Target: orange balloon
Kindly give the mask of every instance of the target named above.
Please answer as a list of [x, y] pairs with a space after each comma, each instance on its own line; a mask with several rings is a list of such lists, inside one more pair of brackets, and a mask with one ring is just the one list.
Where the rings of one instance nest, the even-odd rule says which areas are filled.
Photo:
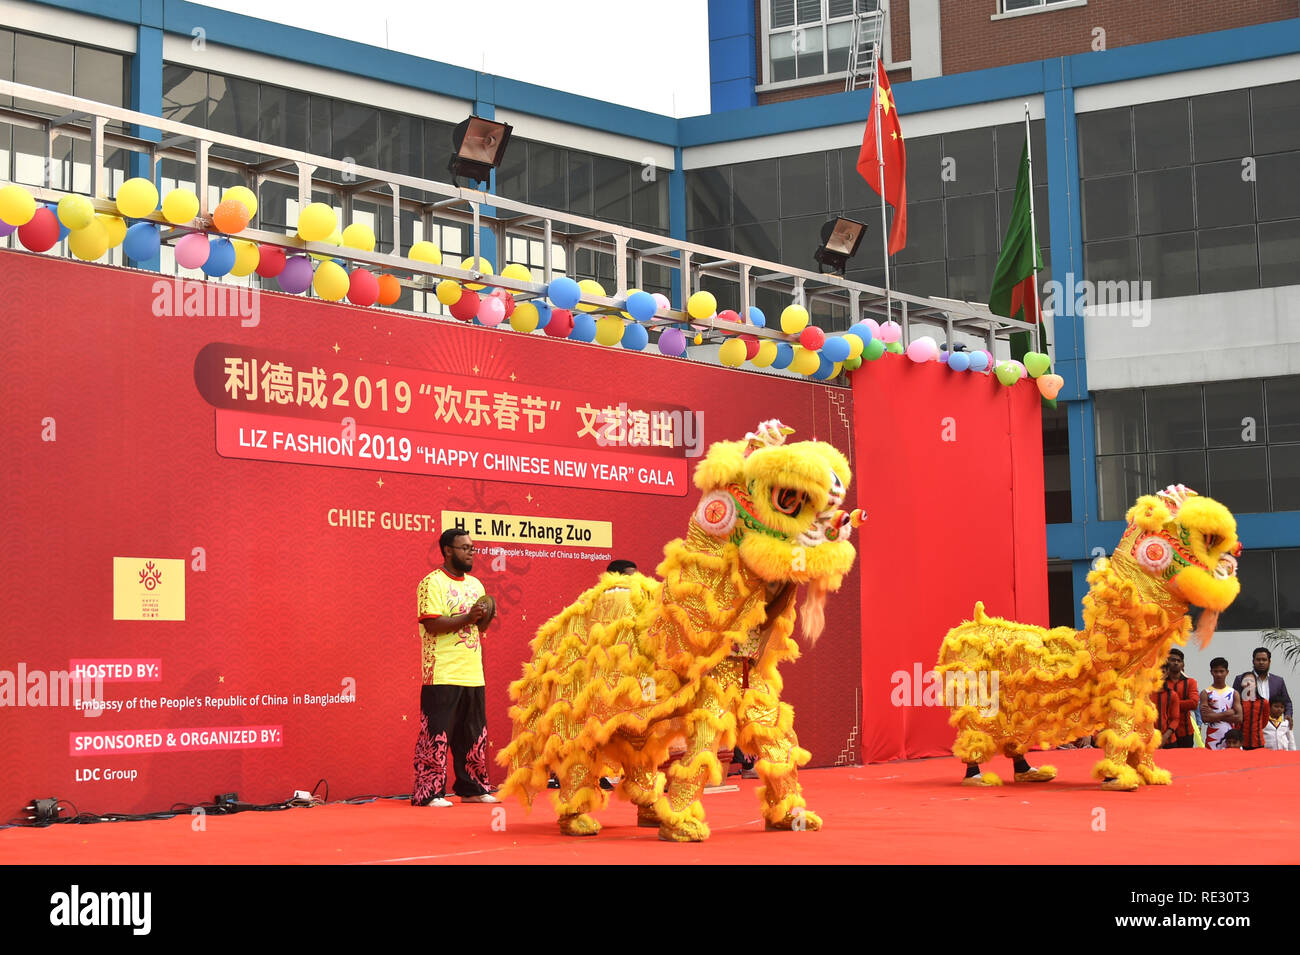
[[377, 303], [382, 306], [387, 306], [396, 303], [401, 293], [401, 285], [394, 276], [387, 274], [378, 275], [379, 292]]
[[250, 218], [249, 211], [245, 203], [232, 199], [220, 202], [212, 216], [214, 226], [220, 231], [228, 235], [237, 234], [249, 225]]

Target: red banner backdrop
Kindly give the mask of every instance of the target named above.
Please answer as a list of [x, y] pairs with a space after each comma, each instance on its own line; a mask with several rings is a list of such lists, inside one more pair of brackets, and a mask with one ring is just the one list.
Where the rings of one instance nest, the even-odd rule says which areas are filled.
[[[268, 293], [257, 295], [18, 252], [0, 253], [5, 329], [4, 474], [4, 630], [0, 636], [1, 808], [10, 817], [34, 795], [69, 799], [85, 812], [147, 812], [236, 791], [242, 800], [273, 803], [327, 779], [331, 798], [410, 791], [420, 683], [415, 594], [418, 581], [442, 562], [435, 539], [447, 514], [461, 515], [480, 535], [474, 571], [500, 608], [484, 648], [491, 750], [508, 742], [507, 694], [536, 628], [591, 584], [612, 556], [655, 568], [667, 539], [682, 534], [695, 501], [688, 448], [737, 437], [772, 416], [852, 453], [849, 391], [609, 349]], [[860, 587], [854, 576], [829, 606], [827, 635], [784, 674], [801, 741], [819, 766], [859, 761]], [[868, 428], [875, 521], [943, 505], [894, 464], [888, 444]], [[960, 487], [982, 458], [951, 473], [954, 514], [964, 540], [1007, 539], [1007, 516], [991, 516]], [[890, 600], [933, 599], [932, 586], [913, 592], [917, 568], [872, 556], [869, 567], [896, 574]], [[865, 624], [871, 651], [902, 636], [882, 630], [874, 601]], [[876, 556], [889, 548], [871, 523], [859, 533]], [[68, 680], [72, 673], [103, 682], [94, 694]]]
[[929, 674], [937, 661], [939, 645], [950, 628], [972, 617], [975, 602], [982, 599], [989, 614], [1046, 626], [1048, 614], [1040, 396], [1030, 382], [1006, 388], [984, 373], [954, 373], [939, 365], [884, 360], [854, 378], [856, 492], [870, 514], [858, 552], [862, 591], [862, 752], [866, 762], [949, 753], [953, 737], [947, 706], [937, 705]]

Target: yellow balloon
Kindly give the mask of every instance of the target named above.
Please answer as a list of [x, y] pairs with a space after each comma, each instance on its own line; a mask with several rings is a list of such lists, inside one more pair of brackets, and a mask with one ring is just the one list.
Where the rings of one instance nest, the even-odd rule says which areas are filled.
[[786, 334], [798, 334], [808, 325], [809, 319], [808, 312], [801, 306], [792, 304], [784, 309], [780, 317], [781, 327]]
[[258, 206], [257, 198], [253, 191], [243, 186], [237, 186], [227, 189], [222, 195], [222, 201], [233, 200], [243, 203], [247, 209], [251, 220], [256, 215]]
[[118, 189], [116, 200], [118, 210], [122, 215], [132, 218], [146, 218], [158, 208], [159, 194], [153, 182], [148, 179], [137, 177], [125, 181]]
[[450, 306], [456, 303], [461, 298], [463, 291], [460, 285], [451, 280], [443, 280], [436, 285], [435, 293], [439, 302], [446, 306]]
[[362, 223], [353, 223], [343, 230], [341, 236], [342, 244], [347, 247], [364, 251], [373, 251], [376, 243], [376, 238], [372, 228]]
[[92, 219], [89, 225], [83, 228], [69, 232], [69, 247], [74, 256], [83, 260], [90, 261], [96, 260], [105, 254], [109, 247], [109, 234], [107, 228], [100, 221]]
[[850, 353], [849, 358], [856, 358], [860, 357], [865, 346], [864, 342], [858, 335], [851, 333], [847, 333], [843, 336], [850, 348]]
[[501, 276], [519, 281], [532, 282], [532, 273], [530, 267], [517, 263], [510, 263], [502, 271]]
[[617, 316], [601, 316], [597, 321], [596, 341], [601, 345], [610, 346], [617, 344], [621, 341], [624, 331], [624, 320]]
[[74, 231], [84, 229], [96, 217], [93, 204], [88, 197], [73, 194], [62, 197], [57, 204], [57, 217], [60, 222], [69, 229]]
[[162, 204], [162, 210], [165, 219], [174, 224], [181, 224], [190, 222], [198, 215], [200, 206], [198, 198], [193, 191], [182, 189], [173, 189], [164, 198]]
[[835, 362], [833, 370], [831, 377], [838, 377], [842, 373], [843, 369], [843, 362]]
[[509, 320], [511, 327], [516, 331], [526, 333], [536, 330], [540, 319], [536, 306], [530, 302], [517, 304]]
[[35, 214], [36, 206], [34, 197], [23, 187], [16, 185], [8, 185], [0, 189], [0, 221], [15, 227], [27, 224]]
[[335, 262], [325, 261], [317, 268], [312, 283], [314, 289], [320, 298], [330, 301], [338, 301], [346, 295], [349, 289], [349, 278], [347, 272]]
[[757, 354], [752, 360], [752, 364], [757, 367], [764, 368], [771, 366], [777, 354], [777, 346], [773, 341], [765, 339], [760, 342]]
[[[342, 234], [337, 229], [322, 241], [328, 244], [342, 247]], [[311, 253], [311, 257], [321, 262], [334, 259], [333, 255], [318, 253]]]
[[313, 202], [305, 207], [299, 214], [297, 229], [298, 236], [305, 241], [323, 241], [329, 238], [337, 228], [337, 218], [332, 208], [325, 203]]
[[[490, 261], [480, 256], [477, 260], [472, 256], [463, 260], [461, 264], [462, 269], [468, 271], [475, 271], [485, 275], [490, 275], [494, 274], [493, 266]], [[482, 284], [471, 283], [467, 283], [466, 287], [473, 290], [480, 290], [486, 287]]]
[[442, 263], [442, 256], [440, 250], [434, 243], [427, 241], [418, 241], [411, 246], [408, 252], [408, 259], [438, 265]]
[[717, 302], [715, 296], [711, 293], [701, 290], [691, 295], [687, 303], [687, 311], [690, 316], [697, 319], [708, 319], [717, 312]]
[[229, 274], [236, 277], [242, 277], [251, 274], [259, 264], [260, 254], [257, 244], [246, 240], [232, 239], [236, 254], [235, 263]]
[[702, 333], [697, 332], [692, 342], [696, 345], [701, 345], [703, 342], [703, 337]]
[[[607, 297], [606, 291], [600, 283], [591, 279], [580, 280], [578, 284], [584, 295], [593, 295], [603, 297]], [[587, 312], [594, 312], [599, 306], [585, 303], [579, 303], [576, 307], [578, 311]]]
[[820, 367], [820, 358], [817, 352], [810, 351], [797, 344], [794, 348], [794, 357], [789, 367], [795, 374], [810, 375], [816, 372]]
[[104, 225], [109, 235], [109, 248], [115, 248], [124, 240], [127, 228], [125, 221], [119, 216], [108, 214], [96, 214], [95, 219]]
[[740, 367], [745, 360], [746, 354], [745, 343], [737, 338], [730, 338], [722, 344], [719, 350], [719, 360], [724, 366], [733, 367]]

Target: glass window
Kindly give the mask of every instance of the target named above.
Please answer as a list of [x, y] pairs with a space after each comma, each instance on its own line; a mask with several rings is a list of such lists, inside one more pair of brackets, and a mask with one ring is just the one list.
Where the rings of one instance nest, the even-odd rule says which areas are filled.
[[1096, 439], [1096, 454], [1101, 455], [1145, 451], [1147, 447], [1143, 425], [1145, 414], [1140, 390], [1098, 391], [1094, 397], [1094, 412]]
[[1116, 241], [1100, 242], [1092, 242], [1085, 245], [1085, 272], [1088, 279], [1095, 282], [1108, 281], [1131, 281], [1134, 275], [1138, 274], [1137, 239], [1125, 239]]
[[[997, 181], [999, 189], [1014, 189], [1018, 178], [1020, 161], [1024, 142], [1024, 123], [1016, 123], [996, 127], [997, 157]], [[1042, 120], [1031, 120], [1030, 128], [1033, 174], [1034, 185], [1045, 185], [1047, 181], [1047, 168], [1044, 124]], [[910, 160], [911, 145], [909, 141], [908, 150]]]
[[1258, 287], [1259, 281], [1256, 237], [1254, 225], [1227, 229], [1204, 230], [1199, 233], [1199, 264], [1201, 292], [1206, 293]]
[[1207, 452], [1209, 467], [1209, 494], [1236, 514], [1264, 512], [1268, 510], [1267, 456], [1265, 447], [1252, 448], [1212, 449]]
[[1193, 384], [1147, 389], [1146, 400], [1149, 446], [1153, 451], [1197, 449], [1205, 447], [1204, 424], [1200, 384]]
[[1263, 388], [1260, 380], [1238, 380], [1205, 383], [1204, 390], [1208, 447], [1242, 447], [1254, 443], [1265, 444], [1268, 439], [1264, 410]]
[[324, 97], [312, 95], [309, 101], [309, 113], [308, 128], [311, 153], [327, 156], [333, 155], [332, 142], [333, 138], [332, 127], [332, 101]]
[[1272, 497], [1271, 503], [1273, 511], [1283, 511], [1300, 510], [1300, 444], [1272, 445], [1269, 450]]
[[163, 69], [162, 114], [164, 118], [195, 126], [206, 127], [208, 110], [207, 93], [208, 76], [205, 72], [193, 70], [187, 67], [165, 64]]
[[[496, 193], [503, 197], [523, 202], [527, 202], [527, 140], [512, 138], [500, 165], [496, 171]], [[445, 162], [439, 167], [428, 167], [427, 175], [436, 181], [444, 181], [450, 177]], [[429, 131], [426, 126], [426, 150], [429, 138]]]
[[687, 203], [687, 230], [695, 230], [730, 224], [731, 220], [730, 191], [730, 167], [723, 166], [686, 171]]
[[813, 256], [821, 242], [820, 230], [827, 220], [825, 213], [816, 215], [782, 220], [781, 226], [782, 246], [782, 263], [795, 267], [816, 270], [817, 266]]
[[1085, 181], [1082, 187], [1083, 238], [1087, 241], [1133, 235], [1136, 231], [1134, 181], [1132, 176], [1126, 175]]
[[1238, 160], [1250, 154], [1249, 99], [1247, 90], [1232, 90], [1192, 98], [1194, 156], [1196, 163], [1231, 158]]
[[[13, 80], [15, 34], [8, 30], [0, 30], [0, 78], [7, 80]], [[0, 106], [6, 107], [11, 105], [12, 101], [11, 97], [5, 96], [0, 96]], [[7, 172], [8, 168], [7, 162], [0, 169]], [[2, 138], [7, 142], [7, 135]]]
[[[73, 44], [20, 33], [15, 35], [14, 70], [14, 81], [20, 84], [29, 85], [51, 91], [69, 94], [73, 92]], [[52, 107], [27, 100], [17, 99], [16, 108], [49, 116], [59, 112]]]
[[768, 222], [737, 225], [734, 230], [735, 251], [739, 254], [769, 261], [777, 261], [780, 255], [780, 223], [774, 220]]
[[1297, 284], [1297, 264], [1300, 260], [1300, 219], [1290, 221], [1261, 223], [1258, 228], [1261, 277], [1261, 287], [1271, 287]]
[[[908, 209], [908, 241], [904, 249], [897, 253], [895, 261], [900, 264], [944, 259], [943, 201], [915, 202], [909, 194]], [[878, 222], [869, 222], [867, 232], [859, 249], [859, 255], [875, 253], [879, 257], [881, 244]], [[910, 287], [899, 285], [910, 291]]]
[[[996, 222], [997, 202], [994, 194], [955, 197], [945, 200], [947, 225], [948, 257], [955, 258], [976, 255], [997, 255], [1000, 249], [1000, 240], [997, 234]], [[987, 296], [988, 288], [982, 293]]]
[[1157, 453], [1151, 455], [1151, 490], [1161, 489], [1171, 485], [1182, 484], [1193, 489], [1199, 489], [1206, 486], [1206, 467], [1205, 452], [1201, 450]]
[[1197, 220], [1200, 228], [1248, 223], [1254, 221], [1255, 210], [1252, 183], [1243, 179], [1243, 168], [1240, 162], [1234, 160], [1226, 162], [1196, 167]]
[[307, 122], [308, 110], [308, 96], [304, 93], [275, 86], [263, 85], [261, 89], [261, 103], [257, 138], [270, 144], [306, 151], [308, 147]]
[[[437, 182], [446, 182], [451, 178], [449, 168], [452, 152], [452, 134], [454, 126], [450, 123], [429, 119], [424, 119], [424, 132], [425, 154], [424, 159], [425, 177]], [[522, 163], [526, 157], [526, 150], [522, 142], [517, 144], [512, 142], [506, 149], [503, 164], [513, 159]], [[520, 193], [512, 198], [523, 199], [524, 194], [522, 185]], [[498, 178], [500, 173], [498, 166]]]
[[569, 200], [568, 211], [579, 215], [590, 216], [594, 214], [593, 155], [571, 150], [568, 153], [568, 194]]
[[731, 235], [732, 231], [730, 228], [715, 228], [694, 230], [688, 233], [688, 242], [722, 251], [734, 249]]
[[1190, 167], [1181, 167], [1137, 174], [1138, 218], [1138, 231], [1143, 234], [1172, 232], [1188, 230], [1195, 228], [1192, 198], [1192, 173]]
[[949, 196], [991, 192], [995, 189], [995, 153], [992, 128], [982, 128], [944, 134], [942, 145], [944, 153], [941, 165], [945, 172], [944, 183], [945, 195]]
[[[906, 176], [908, 202], [938, 197], [943, 193], [941, 176], [943, 171], [942, 140], [941, 136], [928, 136], [906, 140], [907, 163]], [[858, 150], [852, 150], [855, 162]], [[865, 189], [871, 189], [863, 183]], [[870, 190], [875, 197], [874, 190]]]
[[631, 218], [631, 189], [630, 180], [632, 164], [622, 160], [601, 156], [593, 156], [594, 216], [599, 219], [627, 224]]
[[[879, 195], [857, 171], [856, 164], [859, 150], [856, 146], [840, 150], [841, 173], [844, 193], [842, 207], [850, 209], [878, 209], [880, 204]], [[933, 195], [938, 195], [938, 137], [928, 137], [933, 143], [935, 162], [933, 167], [935, 184]], [[912, 168], [913, 144], [910, 140], [907, 144], [909, 175]], [[908, 191], [909, 199], [913, 197], [911, 186], [912, 179], [908, 178]], [[923, 194], [917, 198], [926, 198]]]
[[1186, 232], [1165, 235], [1143, 236], [1139, 240], [1142, 279], [1151, 281], [1151, 293], [1154, 298], [1162, 298], [1192, 295], [1198, 292], [1197, 262], [1195, 232]]
[[1274, 552], [1276, 571], [1278, 606], [1278, 626], [1290, 629], [1300, 629], [1300, 549], [1279, 549]]
[[826, 160], [824, 152], [810, 154], [782, 157], [780, 161], [781, 216], [785, 218], [816, 212], [821, 213], [827, 210], [827, 185]]
[[656, 232], [668, 233], [668, 198], [667, 179], [657, 175], [656, 178], [648, 180], [639, 174], [636, 167], [632, 167], [633, 192], [632, 197], [632, 222], [636, 227]]
[[1137, 498], [1151, 490], [1146, 455], [1121, 455], [1097, 458], [1098, 478], [1099, 518], [1103, 520], [1122, 520], [1128, 509]]
[[1300, 180], [1300, 152], [1279, 155], [1258, 157], [1256, 171], [1256, 198], [1258, 206], [1258, 220], [1263, 221], [1300, 217], [1300, 189], [1296, 188]]
[[1139, 105], [1134, 108], [1134, 122], [1136, 157], [1136, 165], [1139, 170], [1149, 170], [1189, 164], [1191, 158], [1188, 102], [1185, 98], [1169, 101]]
[[969, 301], [982, 301], [988, 298], [997, 257], [993, 254], [952, 258], [947, 261], [948, 281], [948, 297], [963, 299]]
[[[74, 54], [74, 72], [73, 95], [115, 106], [126, 106], [129, 100], [126, 77], [125, 59], [123, 55], [82, 46], [76, 46]], [[110, 127], [120, 128], [124, 124], [110, 123]]]
[[1265, 384], [1268, 420], [1268, 434], [1271, 441], [1277, 443], [1300, 441], [1300, 375], [1284, 378], [1267, 380]]
[[1267, 629], [1276, 626], [1276, 598], [1272, 551], [1266, 550], [1252, 551], [1247, 547], [1240, 559], [1238, 575], [1242, 586], [1241, 593], [1223, 614], [1217, 627], [1221, 630]]
[[778, 218], [781, 214], [781, 206], [778, 159], [770, 159], [738, 164], [732, 167], [734, 218], [736, 224], [755, 222]]
[[[894, 271], [894, 282], [900, 288], [916, 294], [930, 296], [947, 296], [947, 282], [946, 263], [941, 260], [920, 264], [899, 264]], [[880, 277], [875, 280], [865, 277], [855, 280], [878, 286], [883, 282], [883, 273], [877, 268], [877, 273]]]
[[1081, 176], [1095, 177], [1133, 170], [1130, 110], [1127, 106], [1115, 109], [1079, 114], [1077, 121], [1080, 149]]
[[566, 151], [544, 143], [529, 141], [527, 147], [527, 162], [528, 200], [529, 204], [555, 209], [567, 208], [566, 186], [568, 175], [568, 157]]
[[419, 118], [384, 110], [380, 112], [379, 123], [378, 165], [380, 169], [422, 178], [425, 174], [423, 162], [423, 124]]
[[1300, 80], [1287, 83], [1275, 84], [1256, 88], [1250, 91], [1253, 122], [1255, 152], [1261, 154], [1300, 149]]
[[377, 161], [379, 130], [379, 109], [334, 99], [331, 103], [332, 129], [332, 143], [331, 158], [365, 167], [376, 167]]

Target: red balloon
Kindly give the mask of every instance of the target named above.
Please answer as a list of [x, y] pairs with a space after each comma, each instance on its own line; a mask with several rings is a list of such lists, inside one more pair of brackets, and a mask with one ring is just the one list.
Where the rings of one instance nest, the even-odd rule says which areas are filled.
[[569, 310], [556, 308], [551, 310], [551, 318], [544, 330], [546, 335], [558, 338], [567, 338], [572, 332], [574, 325], [573, 313]]
[[384, 306], [392, 305], [397, 302], [401, 294], [401, 286], [399, 282], [393, 275], [383, 274], [377, 277], [378, 289], [378, 295], [377, 300], [379, 305]]
[[503, 302], [505, 309], [505, 318], [509, 319], [515, 308], [516, 301], [509, 291], [499, 288], [493, 290], [490, 297], [500, 298]]
[[60, 230], [58, 219], [50, 209], [43, 205], [38, 205], [33, 218], [17, 229], [19, 240], [26, 249], [35, 252], [45, 252], [54, 246], [59, 240]]
[[799, 343], [806, 349], [810, 351], [816, 351], [821, 349], [825, 341], [825, 335], [822, 329], [813, 325], [809, 325], [803, 331], [799, 337]]
[[277, 277], [284, 270], [286, 263], [286, 255], [284, 249], [278, 246], [262, 245], [259, 248], [259, 261], [256, 271], [258, 275], [267, 278]]
[[[718, 320], [740, 323], [740, 317], [738, 313], [733, 310], [727, 310], [719, 311], [716, 316]], [[725, 335], [735, 334], [730, 329], [724, 328], [718, 328]]]
[[456, 319], [466, 322], [470, 322], [476, 317], [480, 303], [480, 297], [476, 291], [469, 289], [464, 289], [460, 299], [449, 307], [450, 314]]
[[752, 361], [758, 353], [759, 349], [759, 341], [755, 336], [749, 335], [740, 335], [739, 338], [745, 344], [746, 352], [746, 360]]
[[363, 268], [357, 268], [350, 274], [347, 298], [352, 304], [367, 307], [374, 304], [379, 295], [379, 283], [374, 274]]

